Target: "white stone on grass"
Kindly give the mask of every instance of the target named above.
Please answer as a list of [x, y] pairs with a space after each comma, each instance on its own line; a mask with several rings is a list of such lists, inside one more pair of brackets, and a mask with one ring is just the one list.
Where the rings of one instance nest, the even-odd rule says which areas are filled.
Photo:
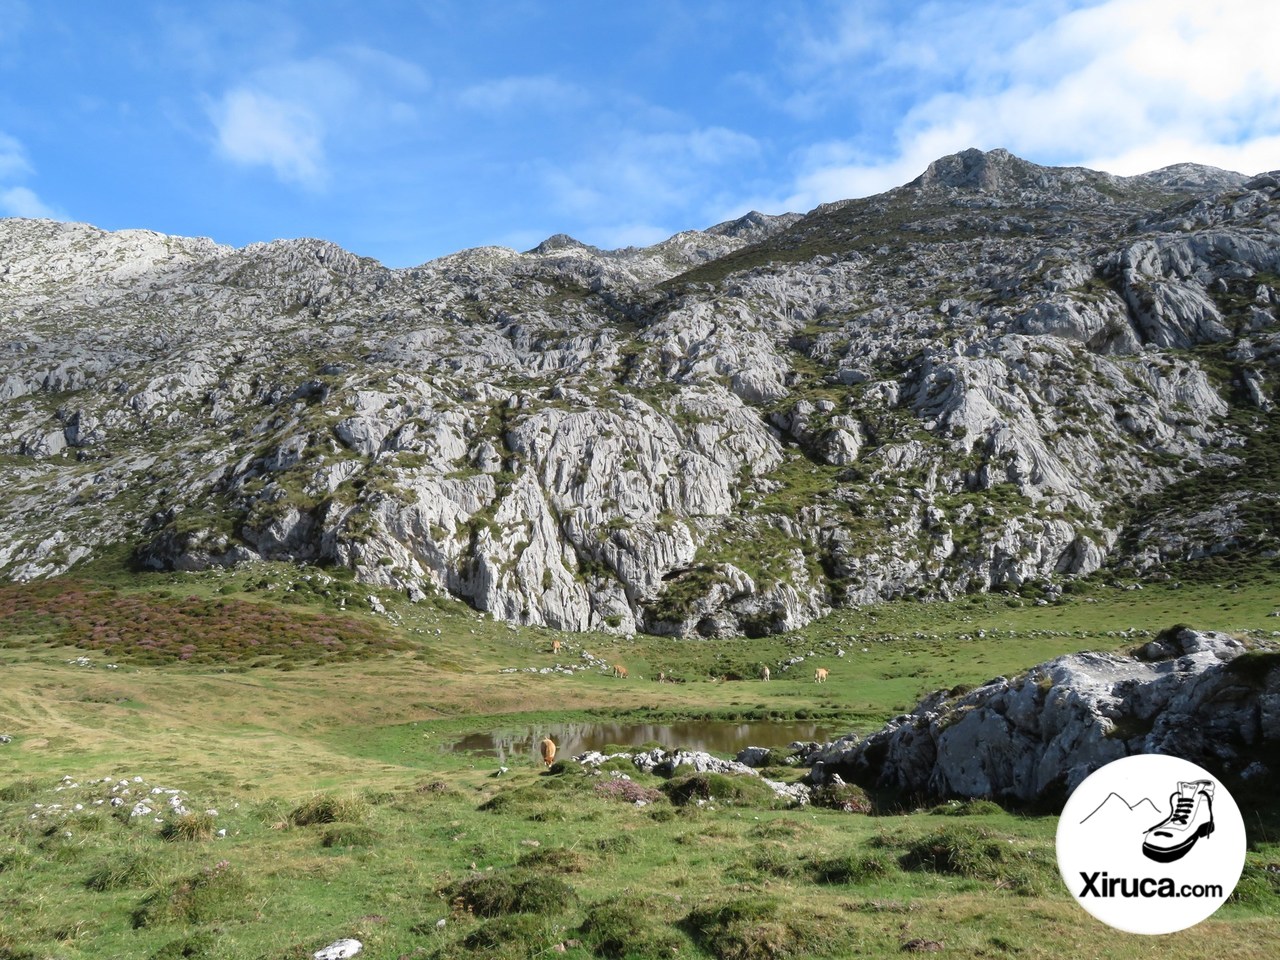
[[346, 938], [332, 943], [313, 954], [314, 960], [346, 960], [359, 954], [363, 948], [361, 941], [351, 938]]

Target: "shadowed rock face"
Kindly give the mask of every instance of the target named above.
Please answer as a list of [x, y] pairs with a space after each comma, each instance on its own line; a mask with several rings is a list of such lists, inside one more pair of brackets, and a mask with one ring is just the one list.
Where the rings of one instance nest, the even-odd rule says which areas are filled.
[[1086, 652], [1057, 658], [1012, 679], [998, 678], [962, 696], [934, 695], [864, 740], [841, 740], [809, 758], [818, 765], [812, 776], [819, 781], [834, 772], [872, 788], [888, 789], [917, 797], [983, 797], [1028, 802], [1065, 796], [1098, 767], [1130, 754], [1159, 753], [1186, 758], [1222, 775], [1256, 777], [1275, 775], [1256, 759], [1274, 754], [1280, 740], [1280, 657], [1272, 652], [1247, 653], [1243, 643], [1225, 634], [1182, 629], [1167, 632], [1139, 649], [1135, 657]]
[[1144, 569], [1219, 552], [1280, 550], [1267, 514], [1280, 500], [1261, 464], [1280, 440], [1272, 414], [1280, 346], [1279, 182], [1185, 164], [1130, 179], [1077, 168], [1043, 168], [998, 150], [940, 158], [916, 181], [878, 196], [775, 217], [755, 213], [646, 248], [604, 252], [558, 235], [526, 253], [486, 247], [395, 271], [319, 240], [280, 241], [233, 250], [204, 240], [42, 221], [0, 220], [0, 576], [21, 579], [59, 574], [89, 556], [125, 545], [145, 567], [186, 569], [267, 559], [342, 565], [364, 580], [421, 595], [446, 590], [505, 620], [567, 628], [711, 635], [792, 629], [833, 606], [907, 595], [935, 598], [1088, 574], [1108, 562]]

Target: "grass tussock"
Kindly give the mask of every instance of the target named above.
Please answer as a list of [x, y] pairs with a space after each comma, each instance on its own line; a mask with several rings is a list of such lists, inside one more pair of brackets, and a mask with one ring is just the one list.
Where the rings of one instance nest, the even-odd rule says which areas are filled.
[[182, 842], [205, 841], [213, 838], [216, 828], [216, 818], [207, 812], [194, 811], [166, 821], [161, 830], [161, 836], [164, 840], [172, 842]]
[[133, 915], [133, 924], [137, 929], [175, 923], [199, 924], [245, 918], [253, 913], [249, 903], [250, 887], [240, 871], [224, 860], [187, 876], [179, 878], [147, 895]]
[[619, 855], [628, 853], [634, 850], [637, 845], [636, 837], [628, 833], [617, 833], [598, 838], [591, 842], [591, 846], [596, 852], [607, 855]]
[[872, 802], [864, 789], [853, 784], [842, 783], [840, 784], [825, 784], [812, 792], [811, 802], [814, 806], [846, 812], [867, 814], [872, 811]]
[[[908, 841], [898, 847], [897, 861], [903, 870], [958, 876], [990, 883], [998, 889], [1006, 889], [1022, 895], [1042, 895], [1056, 884], [1056, 871], [1051, 853], [1031, 846], [1024, 841], [985, 829], [966, 826], [948, 826]], [[876, 845], [894, 850], [895, 841], [879, 838]]]
[[1260, 690], [1265, 688], [1272, 672], [1280, 668], [1280, 650], [1251, 650], [1230, 661], [1225, 669], [1230, 675], [1248, 685]]
[[576, 851], [563, 847], [552, 847], [531, 850], [521, 855], [517, 862], [518, 866], [536, 872], [565, 874], [584, 873], [591, 863], [590, 858]]
[[558, 878], [519, 872], [482, 873], [446, 886], [441, 892], [456, 910], [488, 918], [520, 913], [551, 915], [560, 913], [574, 905], [578, 898], [574, 888]]
[[134, 888], [146, 888], [159, 883], [162, 873], [160, 865], [154, 857], [145, 853], [131, 853], [112, 857], [106, 861], [86, 879], [85, 884], [88, 889], [100, 892]]
[[817, 858], [806, 863], [807, 873], [815, 883], [839, 885], [859, 884], [879, 879], [898, 871], [898, 865], [893, 857], [883, 852], [852, 853], [830, 857]]
[[324, 848], [362, 848], [375, 846], [381, 837], [378, 831], [366, 825], [347, 823], [335, 823], [324, 830], [321, 842]]
[[636, 766], [629, 758], [623, 757], [615, 757], [600, 764], [596, 769], [602, 774], [619, 773], [631, 776], [635, 776], [637, 770]]
[[662, 904], [654, 897], [625, 895], [591, 906], [579, 931], [582, 938], [597, 956], [617, 960], [635, 957], [662, 957], [677, 955], [683, 940], [667, 922]]
[[502, 791], [489, 798], [479, 805], [478, 810], [512, 818], [516, 817], [538, 822], [550, 822], [567, 820], [567, 815], [563, 806], [539, 792], [526, 788], [516, 788]]
[[563, 822], [570, 819], [570, 814], [581, 809], [575, 797], [589, 795], [592, 779], [581, 772], [579, 767], [577, 775], [572, 774], [561, 776], [542, 776], [533, 784], [503, 789], [479, 805], [478, 810], [499, 814], [505, 817], [518, 817], [537, 822]]
[[369, 814], [369, 804], [364, 798], [352, 796], [342, 797], [326, 793], [313, 796], [288, 813], [288, 821], [295, 826], [306, 826], [344, 822], [349, 823], [361, 823]]
[[0, 801], [7, 802], [16, 802], [28, 799], [36, 795], [40, 789], [39, 783], [34, 778], [23, 778], [8, 784], [0, 789]]
[[[468, 953], [491, 960], [526, 960], [547, 955], [561, 939], [561, 928], [552, 920], [533, 913], [519, 913], [491, 918], [463, 937], [461, 945]], [[450, 943], [434, 955], [442, 959], [458, 957], [457, 947]]]
[[749, 868], [757, 873], [782, 879], [794, 879], [804, 873], [800, 859], [784, 844], [770, 842], [758, 849], [749, 862]]
[[757, 778], [746, 776], [733, 776], [707, 772], [674, 778], [662, 785], [661, 789], [674, 805], [682, 807], [693, 804], [713, 802], [736, 805], [768, 808], [776, 806], [778, 802], [772, 790]]
[[685, 926], [704, 949], [718, 960], [781, 960], [788, 958], [823, 956], [838, 937], [828, 925], [810, 911], [786, 907], [778, 900], [766, 897], [742, 897], [728, 902], [700, 907], [691, 912], [685, 921]]
[[251, 815], [262, 824], [270, 826], [288, 822], [290, 807], [284, 800], [272, 797], [255, 803], [250, 810]]

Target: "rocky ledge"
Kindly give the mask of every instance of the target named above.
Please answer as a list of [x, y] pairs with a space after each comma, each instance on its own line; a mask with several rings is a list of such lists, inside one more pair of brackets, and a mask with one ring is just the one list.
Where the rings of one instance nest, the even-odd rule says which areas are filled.
[[1185, 758], [1231, 780], [1260, 781], [1275, 774], [1264, 761], [1280, 749], [1280, 651], [1251, 648], [1228, 634], [1173, 627], [1129, 655], [1082, 653], [1058, 657], [1014, 678], [999, 677], [971, 691], [939, 691], [865, 739], [848, 737], [810, 755], [811, 780], [820, 783], [836, 774], [870, 789], [912, 798], [983, 797], [1020, 803], [1057, 803], [1092, 772], [1110, 761], [1132, 754], [1159, 753]]

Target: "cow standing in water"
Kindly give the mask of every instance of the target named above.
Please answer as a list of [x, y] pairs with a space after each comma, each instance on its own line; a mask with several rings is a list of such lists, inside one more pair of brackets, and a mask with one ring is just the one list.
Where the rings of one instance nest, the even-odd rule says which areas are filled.
[[828, 670], [825, 668], [817, 668], [815, 672], [815, 683], [825, 683], [828, 676]]
[[550, 767], [554, 760], [557, 748], [553, 740], [548, 737], [540, 741], [540, 749], [542, 758], [545, 766]]

